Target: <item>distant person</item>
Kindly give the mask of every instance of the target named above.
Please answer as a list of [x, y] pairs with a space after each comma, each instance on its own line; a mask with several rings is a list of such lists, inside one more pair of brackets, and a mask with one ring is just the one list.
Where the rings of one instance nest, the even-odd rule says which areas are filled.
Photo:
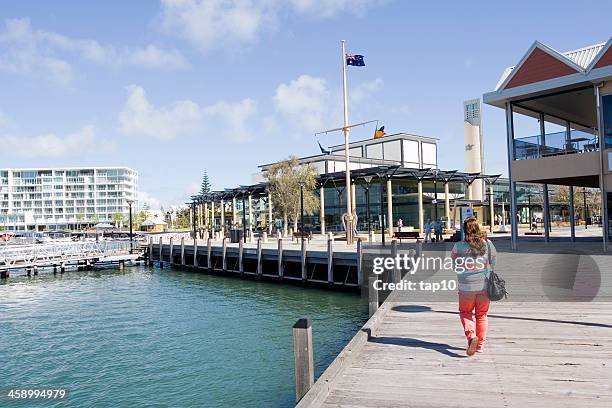
[[[457, 274], [459, 298], [459, 316], [467, 341], [466, 355], [471, 356], [476, 352], [483, 352], [486, 339], [488, 321], [487, 317], [490, 303], [485, 286], [485, 280], [495, 265], [497, 252], [492, 242], [488, 240], [485, 233], [481, 231], [476, 218], [470, 217], [464, 221], [463, 229], [464, 233], [464, 240], [457, 242], [452, 249], [451, 258], [455, 260], [455, 269]], [[476, 323], [474, 324], [473, 315], [475, 311]]]
[[538, 228], [538, 220], [536, 215], [533, 215], [531, 221], [530, 230], [533, 231], [537, 232]]
[[436, 242], [441, 242], [442, 240], [442, 230], [443, 232], [442, 224], [440, 220], [436, 220], [434, 226], [434, 230]]
[[424, 226], [425, 238], [425, 242], [431, 242], [431, 236], [432, 228], [430, 219], [428, 219]]
[[398, 232], [401, 232], [403, 225], [403, 221], [400, 217], [400, 219], [398, 219], [397, 224]]

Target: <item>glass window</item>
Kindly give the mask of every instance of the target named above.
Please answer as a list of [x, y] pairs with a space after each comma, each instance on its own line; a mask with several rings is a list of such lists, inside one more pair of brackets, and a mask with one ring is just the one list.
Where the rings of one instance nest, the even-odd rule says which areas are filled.
[[401, 143], [400, 139], [395, 141], [387, 142], [384, 143], [384, 156], [385, 160], [390, 160], [395, 161], [399, 163], [401, 162]]
[[605, 148], [612, 148], [612, 95], [609, 95], [602, 97], [603, 123], [604, 125], [604, 134]]
[[419, 150], [418, 141], [410, 140], [404, 140], [403, 143], [404, 165], [407, 167], [418, 167], [419, 161]]
[[383, 159], [383, 147], [382, 143], [375, 143], [377, 144], [367, 145], [366, 148], [366, 154], [367, 158], [379, 159]]
[[362, 157], [362, 147], [360, 146], [361, 147], [350, 148], [349, 151], [349, 156], [354, 157]]
[[423, 165], [427, 167], [428, 166], [435, 166], [437, 165], [436, 154], [436, 145], [431, 143], [422, 143], [422, 147]]

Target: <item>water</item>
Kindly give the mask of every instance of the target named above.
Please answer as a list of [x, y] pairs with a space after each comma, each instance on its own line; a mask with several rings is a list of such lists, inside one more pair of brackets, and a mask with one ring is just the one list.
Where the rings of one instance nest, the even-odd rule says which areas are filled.
[[367, 304], [356, 295], [178, 271], [136, 267], [122, 273], [115, 271], [74, 272], [61, 275], [44, 274], [30, 279], [24, 277], [12, 278], [0, 286], [0, 387], [65, 387], [70, 389], [69, 400], [62, 402], [11, 403], [0, 401], [0, 406], [115, 407], [286, 407], [294, 406], [294, 389], [292, 325], [301, 315], [312, 317], [316, 372], [319, 376], [367, 318]]

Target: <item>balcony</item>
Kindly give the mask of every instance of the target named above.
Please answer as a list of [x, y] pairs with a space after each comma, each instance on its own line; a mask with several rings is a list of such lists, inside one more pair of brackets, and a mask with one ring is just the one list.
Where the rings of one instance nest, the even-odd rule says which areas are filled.
[[591, 129], [576, 130], [572, 129], [568, 137], [567, 132], [558, 132], [545, 135], [545, 144], [540, 135], [514, 139], [514, 146], [515, 160], [530, 160], [545, 157], [584, 153], [599, 151], [599, 141]]

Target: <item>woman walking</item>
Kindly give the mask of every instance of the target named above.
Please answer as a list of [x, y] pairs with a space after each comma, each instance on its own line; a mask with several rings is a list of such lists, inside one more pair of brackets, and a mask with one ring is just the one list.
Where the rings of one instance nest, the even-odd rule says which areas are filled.
[[[493, 244], [488, 240], [485, 232], [481, 232], [476, 218], [470, 217], [464, 221], [463, 229], [464, 233], [464, 240], [456, 243], [450, 256], [455, 260], [455, 270], [457, 274], [459, 295], [459, 315], [468, 343], [466, 354], [471, 357], [475, 352], [483, 352], [486, 339], [489, 306], [490, 302], [488, 298], [485, 286], [485, 281], [489, 273], [494, 269], [496, 258], [496, 250]], [[474, 325], [473, 313], [475, 314], [476, 321]]]

